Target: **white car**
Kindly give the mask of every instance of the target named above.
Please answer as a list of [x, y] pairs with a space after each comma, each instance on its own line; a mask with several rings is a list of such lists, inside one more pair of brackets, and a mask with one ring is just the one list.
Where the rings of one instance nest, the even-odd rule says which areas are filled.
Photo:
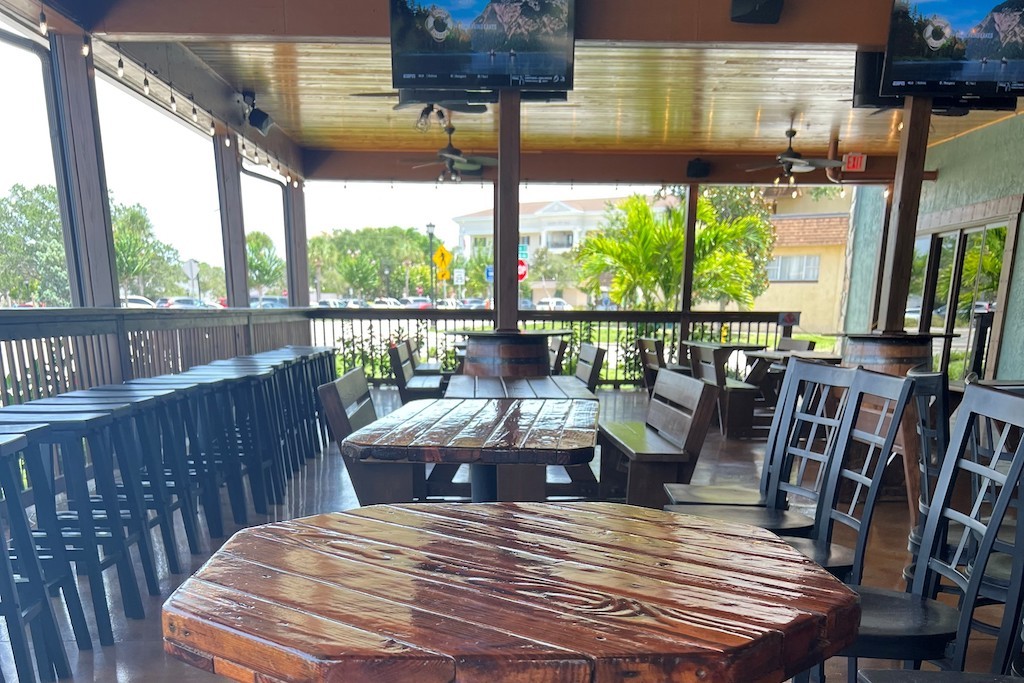
[[156, 308], [156, 303], [146, 297], [139, 295], [126, 295], [121, 301], [121, 307], [130, 308]]
[[403, 308], [402, 304], [396, 299], [388, 297], [377, 297], [371, 304], [371, 308]]
[[570, 311], [574, 309], [570, 304], [563, 299], [558, 297], [547, 297], [539, 300], [536, 305], [536, 310], [541, 311]]

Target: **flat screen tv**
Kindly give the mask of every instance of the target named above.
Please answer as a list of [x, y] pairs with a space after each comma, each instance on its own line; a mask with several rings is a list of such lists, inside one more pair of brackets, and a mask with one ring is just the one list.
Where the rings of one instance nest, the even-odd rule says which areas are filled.
[[[883, 76], [884, 52], [858, 51], [856, 55], [853, 98], [853, 108], [885, 109], [902, 108], [904, 104], [904, 96], [883, 96], [879, 94]], [[988, 110], [1015, 111], [1017, 104], [1017, 97], [1010, 95], [982, 97], [963, 95], [933, 97], [932, 109], [934, 114], [952, 116], [964, 115], [974, 110]]]
[[896, 0], [893, 7], [881, 91], [882, 95], [971, 96], [1022, 95], [1024, 91], [1024, 26], [1020, 21], [1024, 0]]
[[390, 16], [393, 84], [395, 88], [477, 90], [512, 88], [527, 90], [564, 91], [572, 89], [574, 44], [574, 0], [435, 0], [428, 4], [413, 0], [390, 0]]

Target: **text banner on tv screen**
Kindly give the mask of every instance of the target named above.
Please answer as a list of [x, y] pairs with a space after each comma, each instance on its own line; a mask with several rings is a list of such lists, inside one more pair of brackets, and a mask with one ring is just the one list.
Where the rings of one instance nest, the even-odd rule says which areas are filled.
[[1024, 95], [1024, 0], [930, 0], [915, 2], [896, 0], [893, 8], [881, 90], [881, 95], [964, 96]]
[[414, 0], [390, 0], [390, 13], [393, 87], [400, 88], [477, 90], [509, 88], [529, 90], [563, 91], [573, 89], [574, 0], [442, 0], [424, 5]]

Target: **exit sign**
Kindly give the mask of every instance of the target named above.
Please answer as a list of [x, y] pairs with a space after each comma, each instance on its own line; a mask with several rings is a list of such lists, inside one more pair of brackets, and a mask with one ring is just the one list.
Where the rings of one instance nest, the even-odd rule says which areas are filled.
[[850, 153], [844, 154], [842, 172], [861, 173], [866, 171], [866, 165], [867, 155], [862, 153]]

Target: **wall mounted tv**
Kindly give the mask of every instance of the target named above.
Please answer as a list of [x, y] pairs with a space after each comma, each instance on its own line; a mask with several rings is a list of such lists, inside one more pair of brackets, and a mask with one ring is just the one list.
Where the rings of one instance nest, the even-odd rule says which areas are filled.
[[896, 0], [892, 12], [881, 91], [882, 95], [973, 96], [1024, 95], [1024, 29], [1021, 11], [1024, 7], [1024, 0]]
[[393, 86], [397, 88], [474, 90], [507, 88], [550, 91], [571, 90], [573, 81], [574, 32], [574, 0], [435, 0], [428, 4], [413, 0], [390, 0], [390, 14]]
[[[853, 108], [887, 109], [904, 107], [904, 96], [881, 96], [880, 92], [885, 54], [881, 52], [867, 51], [857, 51], [856, 56], [853, 97], [852, 102]], [[933, 97], [932, 110], [936, 115], [956, 116], [965, 115], [973, 110], [987, 110], [1014, 111], [1017, 106], [1017, 97], [1010, 95], [983, 97], [960, 95]]]

